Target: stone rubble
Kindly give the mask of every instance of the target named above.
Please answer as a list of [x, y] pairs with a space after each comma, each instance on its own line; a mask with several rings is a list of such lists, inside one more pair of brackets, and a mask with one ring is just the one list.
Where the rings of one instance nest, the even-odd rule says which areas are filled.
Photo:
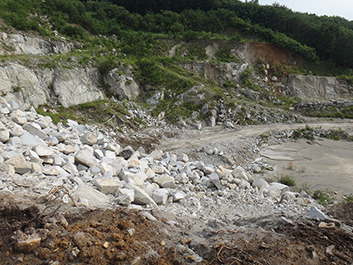
[[[72, 204], [71, 195], [77, 205], [84, 205], [89, 208], [123, 206], [134, 208], [151, 207], [159, 207], [180, 216], [186, 215], [226, 220], [231, 214], [235, 218], [287, 212], [291, 214], [305, 215], [311, 205], [316, 205], [315, 201], [302, 194], [292, 193], [287, 186], [279, 183], [270, 183], [254, 174], [255, 166], [264, 167], [264, 165], [254, 164], [248, 168], [224, 166], [217, 166], [199, 161], [192, 161], [187, 154], [178, 155], [156, 150], [147, 155], [142, 147], [136, 151], [129, 147], [122, 149], [120, 145], [112, 140], [108, 134], [96, 131], [87, 125], [81, 125], [69, 119], [65, 125], [61, 124], [54, 125], [49, 117], [44, 117], [33, 111], [24, 111], [22, 106], [0, 97], [0, 190], [9, 191], [16, 195], [32, 197], [45, 196], [53, 189], [65, 188], [69, 194], [63, 192], [62, 199], [65, 203]], [[265, 164], [266, 169], [271, 167]]]

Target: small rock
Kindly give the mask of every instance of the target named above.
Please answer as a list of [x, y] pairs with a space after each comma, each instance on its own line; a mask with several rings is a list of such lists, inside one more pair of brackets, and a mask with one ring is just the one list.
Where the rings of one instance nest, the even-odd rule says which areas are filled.
[[152, 194], [152, 197], [155, 202], [160, 205], [164, 205], [166, 202], [168, 198], [168, 195], [169, 193], [167, 189], [156, 189], [158, 190], [154, 190]]
[[216, 189], [220, 189], [218, 190], [222, 189], [222, 185], [220, 181], [219, 177], [216, 173], [212, 173], [209, 177], [211, 182], [218, 188]]
[[256, 173], [260, 173], [261, 172], [261, 168], [259, 166], [255, 166], [253, 169], [253, 172]]
[[318, 219], [323, 221], [328, 219], [326, 215], [319, 209], [316, 206], [312, 206], [309, 212], [306, 217], [309, 218], [314, 219]]
[[161, 159], [163, 155], [163, 151], [159, 150], [155, 150], [150, 154], [148, 156], [153, 158], [155, 160], [159, 160]]
[[94, 156], [90, 151], [86, 149], [81, 149], [75, 156], [75, 161], [78, 163], [80, 163], [89, 167], [92, 167], [98, 164], [97, 161], [97, 160]]
[[96, 183], [95, 183], [99, 191], [105, 194], [115, 194], [117, 190], [118, 190], [120, 186], [118, 182], [114, 180], [106, 178], [98, 178], [100, 179], [96, 179]]
[[321, 223], [317, 226], [320, 228], [334, 228], [336, 227], [335, 223], [331, 222], [329, 223], [323, 222], [319, 222]]
[[10, 137], [10, 133], [9, 131], [5, 129], [1, 129], [0, 132], [0, 141], [4, 143], [8, 141]]
[[50, 147], [43, 145], [38, 145], [33, 148], [33, 149], [37, 154], [37, 155], [41, 157], [46, 156], [50, 156], [54, 154], [53, 148], [52, 150]]
[[16, 242], [16, 247], [18, 251], [29, 252], [34, 251], [40, 245], [41, 239], [38, 235], [34, 233], [35, 234], [28, 235], [18, 230], [15, 236]]
[[206, 166], [202, 169], [205, 174], [211, 174], [215, 171], [214, 170], [212, 167]]
[[173, 196], [173, 201], [176, 202], [177, 202], [185, 198], [186, 198], [186, 193], [182, 191], [175, 191], [177, 192], [173, 193], [172, 198]]
[[325, 253], [329, 255], [332, 256], [334, 255], [333, 252], [333, 251], [335, 247], [334, 245], [331, 245], [327, 247], [325, 251], [327, 252]]
[[84, 144], [93, 145], [97, 143], [97, 138], [93, 133], [89, 132], [88, 132], [84, 134], [81, 138], [82, 143]]
[[140, 214], [146, 217], [148, 220], [153, 221], [157, 221], [157, 219], [150, 213], [146, 211], [142, 212]]
[[142, 261], [141, 257], [136, 257], [131, 264], [132, 265], [140, 265]]

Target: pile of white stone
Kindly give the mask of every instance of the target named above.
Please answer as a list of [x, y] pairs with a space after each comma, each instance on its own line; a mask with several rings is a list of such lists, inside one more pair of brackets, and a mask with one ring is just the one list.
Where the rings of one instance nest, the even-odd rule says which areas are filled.
[[24, 111], [28, 106], [21, 106], [13, 101], [6, 102], [4, 98], [0, 98], [0, 190], [6, 190], [22, 196], [44, 196], [54, 192], [62, 194], [61, 199], [68, 203], [72, 203], [72, 197], [76, 203], [85, 205], [89, 207], [107, 207], [113, 204], [127, 205], [147, 205], [154, 206], [187, 201], [191, 195], [207, 195], [209, 191], [219, 191], [221, 196], [226, 193], [235, 194], [243, 190], [249, 190], [250, 194], [255, 194], [259, 200], [269, 198], [281, 198], [286, 201], [305, 200], [297, 193], [291, 192], [286, 185], [278, 183], [267, 183], [263, 178], [255, 178], [239, 166], [235, 168], [218, 167], [198, 161], [190, 161], [186, 153], [179, 156], [157, 150], [147, 155], [142, 147], [135, 151], [130, 146], [123, 149], [103, 131], [94, 131], [90, 126], [81, 125], [69, 119], [65, 125], [60, 124], [54, 125], [50, 117], [38, 115], [33, 108], [28, 111]]

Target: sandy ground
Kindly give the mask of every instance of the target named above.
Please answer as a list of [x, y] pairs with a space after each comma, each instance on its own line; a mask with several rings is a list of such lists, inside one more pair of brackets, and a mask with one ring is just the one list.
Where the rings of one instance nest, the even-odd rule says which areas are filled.
[[312, 190], [326, 190], [336, 192], [338, 199], [345, 195], [353, 194], [353, 142], [341, 141], [336, 141], [328, 139], [322, 139], [320, 138], [312, 142], [304, 139], [301, 139], [295, 142], [289, 142], [278, 145], [269, 146], [260, 152], [263, 162], [277, 166], [277, 173], [278, 177], [285, 176], [290, 176], [295, 180], [298, 186], [307, 187]]
[[[190, 154], [193, 150], [204, 147], [215, 147], [225, 152], [232, 153], [236, 164], [246, 165], [257, 158], [261, 158], [261, 161], [277, 167], [277, 171], [269, 175], [262, 175], [266, 178], [288, 176], [294, 178], [299, 188], [306, 188], [312, 191], [317, 190], [336, 192], [335, 198], [342, 201], [342, 195], [348, 195], [353, 194], [353, 142], [343, 141], [336, 141], [322, 138], [318, 138], [314, 141], [309, 141], [305, 139], [301, 139], [296, 141], [288, 141], [281, 144], [258, 146], [260, 152], [248, 151], [257, 149], [254, 137], [264, 134], [274, 135], [278, 132], [283, 131], [287, 131], [305, 128], [306, 124], [266, 124], [264, 125], [255, 125], [239, 127], [235, 130], [227, 130], [220, 126], [212, 128], [205, 128], [200, 131], [187, 131], [180, 133], [179, 139], [173, 138], [164, 138], [161, 142], [160, 149], [171, 152], [182, 151]], [[307, 124], [312, 128], [328, 130], [333, 129], [341, 129], [345, 131], [350, 135], [353, 135], [353, 120], [341, 120], [311, 119]], [[196, 155], [200, 156], [200, 160], [212, 162], [213, 164], [222, 163], [221, 159], [211, 159], [196, 153]], [[246, 156], [247, 160], [243, 161], [241, 158]]]

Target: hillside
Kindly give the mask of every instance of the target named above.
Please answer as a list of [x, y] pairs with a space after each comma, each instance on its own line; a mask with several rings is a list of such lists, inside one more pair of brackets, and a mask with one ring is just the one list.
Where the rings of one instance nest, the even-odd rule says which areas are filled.
[[351, 264], [353, 260], [352, 204], [353, 198], [353, 80], [352, 61], [353, 22], [337, 17], [322, 17], [294, 12], [283, 6], [259, 6], [256, 0], [245, 3], [235, 0], [154, 0], [136, 1], [114, 0], [89, 1], [67, 0], [2, 0], [0, 4], [0, 231], [0, 264], [128, 264], [132, 265], [203, 264]]

